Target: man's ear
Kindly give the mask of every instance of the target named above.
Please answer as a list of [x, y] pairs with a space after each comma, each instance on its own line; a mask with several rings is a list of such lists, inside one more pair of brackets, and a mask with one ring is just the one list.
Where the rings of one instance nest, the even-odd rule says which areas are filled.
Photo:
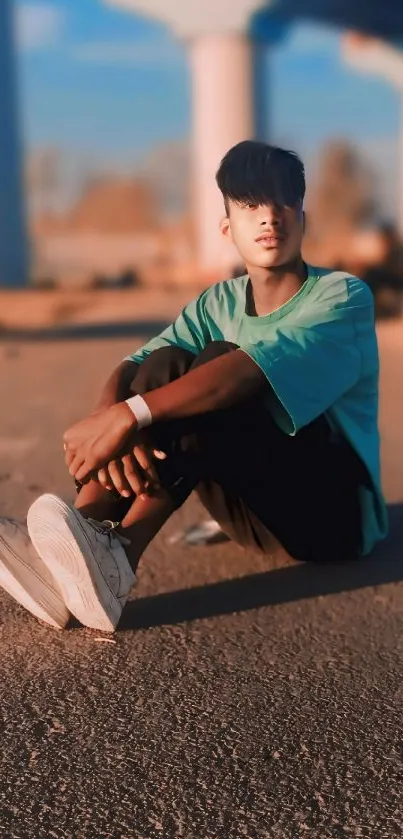
[[305, 236], [306, 228], [306, 215], [305, 211], [302, 211], [302, 227], [303, 233]]
[[220, 220], [220, 229], [221, 233], [223, 236], [232, 240], [232, 236], [229, 219], [228, 216], [226, 216]]

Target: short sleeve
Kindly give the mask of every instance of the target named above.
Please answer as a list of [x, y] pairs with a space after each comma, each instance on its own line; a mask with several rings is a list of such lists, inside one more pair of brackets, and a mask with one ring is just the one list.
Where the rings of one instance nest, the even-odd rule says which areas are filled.
[[204, 292], [200, 297], [190, 302], [183, 310], [175, 321], [157, 336], [148, 342], [140, 349], [131, 355], [127, 356], [125, 360], [133, 361], [140, 364], [155, 350], [165, 347], [179, 347], [187, 350], [196, 355], [208, 344], [208, 331], [206, 323], [204, 305]]
[[260, 340], [242, 347], [264, 373], [272, 388], [268, 406], [275, 420], [285, 433], [292, 435], [327, 411], [359, 381], [362, 367], [362, 350], [366, 340], [372, 341], [375, 335], [373, 297], [363, 284], [362, 293], [358, 292], [352, 299], [331, 309], [320, 301], [301, 314], [293, 324], [279, 321], [271, 341]]

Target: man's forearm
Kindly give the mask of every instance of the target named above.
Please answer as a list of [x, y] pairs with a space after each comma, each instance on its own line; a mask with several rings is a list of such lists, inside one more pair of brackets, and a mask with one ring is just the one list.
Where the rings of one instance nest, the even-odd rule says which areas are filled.
[[131, 395], [130, 386], [139, 367], [138, 364], [132, 361], [124, 361], [115, 369], [107, 381], [103, 389], [97, 404], [97, 410], [104, 409], [109, 407], [128, 398]]
[[[151, 412], [153, 423], [177, 418], [193, 416], [229, 408], [265, 391], [268, 385], [264, 374], [251, 358], [239, 349], [200, 366], [171, 383], [145, 394], [143, 398]], [[107, 409], [79, 422], [65, 433], [64, 437], [70, 472], [79, 481], [85, 480], [115, 457], [128, 442], [132, 434], [144, 427], [139, 423], [133, 405], [120, 401]], [[120, 367], [110, 379], [104, 392], [104, 398], [110, 399], [113, 393], [115, 401], [120, 392], [117, 383], [126, 380], [126, 371]]]
[[147, 393], [143, 396], [151, 412], [154, 423], [177, 418], [191, 416], [228, 408], [253, 396], [269, 384], [262, 371], [246, 353], [238, 350], [208, 362], [191, 371], [180, 378], [162, 387]]

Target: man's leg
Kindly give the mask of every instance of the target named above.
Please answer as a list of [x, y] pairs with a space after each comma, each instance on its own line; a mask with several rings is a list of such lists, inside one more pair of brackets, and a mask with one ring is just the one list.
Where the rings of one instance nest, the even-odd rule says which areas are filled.
[[[293, 437], [285, 435], [276, 425], [265, 406], [263, 393], [260, 398], [236, 406], [229, 410], [164, 424], [160, 431], [159, 446], [168, 450], [170, 440], [176, 440], [173, 457], [176, 467], [173, 476], [184, 475], [182, 486], [178, 487], [176, 507], [180, 505], [195, 486], [204, 505], [212, 517], [217, 520], [230, 538], [244, 546], [270, 553], [277, 541], [296, 559], [318, 561], [350, 558], [357, 555], [361, 538], [361, 519], [357, 487], [368, 480], [363, 466], [349, 445], [332, 433], [326, 418], [322, 416]], [[133, 540], [136, 563], [153, 535], [153, 520], [165, 506], [157, 499], [147, 499], [146, 507], [134, 506], [122, 524], [127, 528], [141, 516], [144, 526], [145, 540]], [[212, 342], [199, 356], [191, 358], [190, 370], [220, 355], [237, 349], [236, 345], [228, 342]], [[134, 380], [141, 394], [159, 383], [147, 380], [148, 374], [144, 368], [145, 380]]]
[[[160, 463], [161, 481], [165, 488], [158, 497], [135, 498], [129, 505], [127, 516], [113, 497], [95, 484], [82, 488], [75, 509], [55, 496], [45, 495], [35, 501], [28, 512], [28, 527], [33, 545], [60, 585], [66, 605], [83, 624], [100, 630], [111, 631], [116, 626], [134, 580], [128, 559], [129, 553], [132, 565], [136, 567], [142, 552], [176, 507], [180, 505], [190, 493], [198, 479], [197, 474], [188, 474], [186, 478], [178, 471], [178, 463], [174, 451], [178, 440], [170, 429], [162, 444], [160, 435], [156, 436], [155, 448], [164, 448], [168, 453], [167, 460]], [[136, 389], [143, 392], [159, 386], [185, 373], [194, 361], [195, 355], [172, 348], [157, 352], [143, 363], [136, 377]], [[124, 515], [120, 529], [111, 529], [102, 519], [114, 520]], [[79, 511], [84, 510], [86, 518]]]
[[[319, 562], [353, 558], [358, 555], [361, 541], [361, 519], [358, 489], [368, 480], [361, 462], [346, 442], [333, 437], [325, 417], [321, 417], [291, 438], [280, 431], [262, 404], [256, 401], [232, 415], [232, 422], [227, 424], [227, 433], [210, 437], [210, 445], [200, 436], [196, 444], [217, 464], [210, 467], [210, 478], [200, 483], [197, 490], [202, 502], [212, 517], [218, 521], [226, 534], [241, 545], [269, 553], [280, 543], [294, 559]], [[225, 440], [225, 446], [214, 447], [218, 439]], [[236, 436], [230, 434], [235, 424]]]
[[[81, 487], [74, 506], [83, 516], [100, 521], [108, 520], [120, 522], [119, 532], [131, 542], [125, 549], [131, 565], [134, 571], [142, 554], [149, 543], [173, 512], [191, 492], [196, 482], [192, 479], [186, 481], [180, 493], [176, 492], [174, 498], [164, 489], [156, 496], [150, 496], [140, 499], [133, 498], [129, 499], [119, 498], [116, 493], [105, 490], [95, 480]], [[127, 398], [135, 393], [143, 394], [150, 390], [163, 386], [185, 374], [194, 364], [196, 356], [188, 351], [173, 347], [158, 350], [151, 354], [137, 369], [135, 377], [128, 386]], [[176, 466], [172, 465], [174, 430], [170, 427], [155, 437], [155, 448], [164, 448], [168, 453], [168, 460], [157, 464], [163, 484], [171, 484], [182, 478]]]
[[[45, 564], [29, 538], [25, 523], [0, 519], [0, 585], [20, 603], [36, 616], [59, 628], [66, 626], [70, 616], [61, 592], [55, 580], [53, 563]], [[134, 523], [135, 544], [126, 548], [128, 554], [133, 551], [133, 565], [137, 565], [138, 559], [142, 551], [176, 506], [168, 495], [139, 504], [115, 497], [94, 481], [81, 488], [76, 507], [83, 515], [101, 522], [106, 519], [121, 521], [132, 506], [130, 517], [125, 523], [129, 526]], [[142, 392], [161, 385], [185, 373], [196, 357], [189, 353], [167, 349], [149, 359], [142, 370]], [[121, 393], [121, 399], [131, 395], [130, 380], [126, 385], [128, 392]], [[68, 514], [68, 508], [66, 504], [64, 510], [58, 510], [58, 514]], [[52, 498], [51, 504], [59, 503], [57, 499]], [[139, 370], [138, 365], [132, 365], [134, 369]], [[131, 584], [127, 574], [127, 585]], [[123, 550], [118, 543], [118, 550]]]
[[[137, 499], [133, 503], [112, 501], [109, 494], [95, 484], [94, 490], [104, 518], [110, 518], [114, 512], [121, 523], [120, 532], [131, 540], [129, 556], [134, 569], [148, 544], [172, 513], [188, 496], [196, 485], [202, 502], [212, 517], [218, 520], [224, 531], [239, 544], [269, 553], [278, 540], [297, 559], [319, 561], [356, 553], [360, 535], [360, 517], [357, 487], [365, 479], [361, 465], [348, 444], [333, 439], [326, 419], [321, 417], [294, 437], [289, 437], [279, 430], [259, 399], [233, 409], [201, 417], [167, 423], [157, 431], [156, 446], [171, 452], [163, 466], [171, 484], [183, 476], [177, 488], [160, 496]], [[140, 367], [131, 387], [131, 392], [144, 393], [169, 382], [193, 368], [237, 347], [229, 342], [213, 342], [197, 357], [185, 351], [169, 348], [153, 353]], [[90, 490], [90, 486], [83, 488], [78, 500], [79, 509]]]
[[[135, 498], [116, 533], [107, 531], [96, 522], [89, 522], [58, 499], [44, 497], [34, 504], [29, 513], [30, 534], [41, 556], [57, 572], [67, 599], [70, 586], [74, 586], [74, 596], [67, 605], [85, 625], [109, 630], [116, 626], [134, 577], [120, 542], [127, 537], [132, 541], [131, 562], [134, 568], [146, 547], [175, 508], [179, 507], [198, 483], [208, 510], [238, 542], [267, 550], [267, 537], [274, 534], [294, 558], [318, 560], [322, 558], [347, 558], [357, 552], [359, 539], [358, 466], [350, 449], [339, 441], [333, 441], [324, 416], [291, 439], [280, 432], [266, 411], [261, 397], [229, 410], [160, 424], [150, 429], [155, 435], [153, 445], [168, 452], [167, 460], [161, 463], [163, 492], [160, 497]], [[161, 349], [142, 364], [135, 381], [136, 391], [145, 392], [160, 384], [163, 357]], [[234, 346], [219, 342], [208, 346], [198, 357], [186, 357], [184, 372], [193, 366], [205, 363], [223, 352], [233, 351]], [[165, 369], [179, 370], [172, 351], [168, 350]], [[91, 517], [101, 508], [98, 503], [86, 508]], [[221, 504], [216, 504], [217, 488], [221, 494]], [[175, 359], [183, 361], [183, 353]]]
[[[193, 441], [197, 439], [200, 429], [205, 429], [214, 431], [214, 414], [209, 417], [198, 417], [164, 423], [155, 430], [155, 447], [167, 452], [167, 459], [158, 465], [163, 491], [157, 496], [148, 496], [136, 499], [121, 522], [119, 532], [130, 540], [129, 556], [132, 568], [136, 568], [145, 549], [175, 510], [180, 507], [199, 483], [203, 475], [203, 467], [204, 453], [198, 451], [197, 443], [193, 446]], [[224, 341], [211, 343], [197, 356], [178, 349], [160, 350], [150, 356], [141, 366], [131, 388], [137, 393], [142, 394], [175, 379], [198, 366], [205, 364], [220, 355], [237, 349], [236, 345]]]

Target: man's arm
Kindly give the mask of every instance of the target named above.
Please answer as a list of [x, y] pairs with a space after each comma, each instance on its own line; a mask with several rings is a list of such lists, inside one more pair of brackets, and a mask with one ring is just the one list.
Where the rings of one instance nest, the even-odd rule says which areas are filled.
[[[154, 422], [180, 417], [196, 415], [227, 408], [245, 400], [267, 386], [267, 381], [265, 375], [250, 357], [240, 350], [236, 350], [189, 372], [179, 379], [143, 396], [151, 411]], [[137, 427], [137, 419], [126, 402], [120, 402], [101, 412], [98, 416], [90, 417], [69, 429], [64, 436], [70, 473], [80, 480], [86, 479], [88, 475], [102, 467], [120, 452]]]
[[213, 360], [189, 372], [180, 378], [156, 390], [151, 391], [143, 395], [153, 417], [153, 423], [178, 418], [198, 415], [225, 409], [250, 398], [268, 384], [265, 375], [256, 363], [242, 350], [237, 350]]

